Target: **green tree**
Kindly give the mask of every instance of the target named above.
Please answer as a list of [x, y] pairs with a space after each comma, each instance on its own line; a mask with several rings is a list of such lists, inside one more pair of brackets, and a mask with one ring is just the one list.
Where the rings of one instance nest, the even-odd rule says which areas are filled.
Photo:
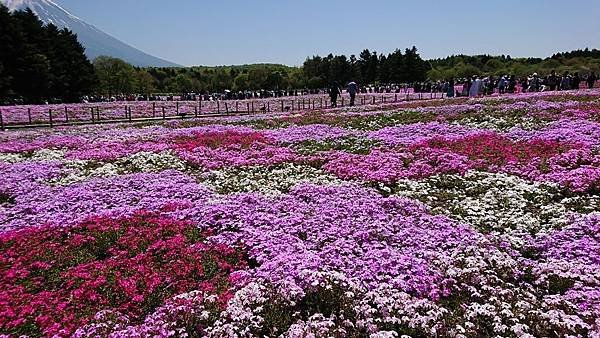
[[241, 73], [235, 78], [234, 83], [234, 89], [239, 91], [240, 90], [244, 90], [248, 88], [248, 80], [249, 82], [248, 74], [246, 73]]
[[156, 80], [148, 71], [144, 70], [140, 70], [136, 72], [135, 81], [135, 92], [140, 94], [149, 95], [156, 91]]
[[133, 66], [120, 59], [107, 56], [100, 56], [95, 59], [93, 63], [99, 83], [99, 89], [101, 93], [104, 93], [110, 97], [116, 94], [128, 94], [132, 93], [134, 88], [135, 70]]

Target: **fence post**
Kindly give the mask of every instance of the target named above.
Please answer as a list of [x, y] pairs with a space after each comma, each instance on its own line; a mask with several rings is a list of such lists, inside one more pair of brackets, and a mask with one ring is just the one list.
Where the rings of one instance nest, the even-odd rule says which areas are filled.
[[90, 108], [91, 114], [91, 120], [93, 124], [95, 121], [95, 116], [94, 112], [93, 107]]
[[0, 129], [4, 129], [4, 122], [2, 114], [2, 112], [0, 109]]
[[198, 115], [198, 107], [196, 106], [194, 106], [194, 116], [197, 117]]
[[163, 120], [166, 119], [166, 114], [164, 104], [162, 107], [162, 116]]
[[344, 107], [344, 103], [345, 103], [344, 97], [342, 97], [341, 103], [341, 107]]
[[68, 111], [66, 106], [64, 107], [65, 117], [65, 122], [67, 123], [69, 122], [68, 115]]
[[225, 104], [226, 114], [228, 114], [229, 113], [228, 108], [228, 104], [226, 101]]
[[395, 97], [394, 102], [397, 102], [398, 100], [398, 94], [395, 94]]
[[152, 115], [154, 119], [156, 116], [156, 104], [154, 101], [152, 104]]
[[267, 101], [267, 112], [270, 112], [270, 103], [271, 102]]
[[128, 116], [130, 123], [132, 120], [132, 115], [131, 106], [129, 106], [128, 109], [129, 111]]
[[30, 126], [32, 123], [31, 108], [28, 108], [28, 119]]
[[98, 106], [96, 111], [97, 115], [97, 121], [100, 121], [101, 120], [100, 111], [99, 107]]
[[179, 101], [176, 101], [176, 115], [179, 115]]
[[247, 102], [247, 114], [250, 114], [250, 104], [251, 103]]
[[50, 107], [49, 110], [49, 121], [50, 127], [53, 127], [53, 122], [52, 111]]
[[220, 102], [218, 101], [221, 101], [217, 99], [217, 113], [220, 114]]
[[253, 115], [255, 112], [254, 101], [251, 102], [252, 111]]
[[282, 99], [281, 104], [281, 112], [284, 112], [284, 103]]

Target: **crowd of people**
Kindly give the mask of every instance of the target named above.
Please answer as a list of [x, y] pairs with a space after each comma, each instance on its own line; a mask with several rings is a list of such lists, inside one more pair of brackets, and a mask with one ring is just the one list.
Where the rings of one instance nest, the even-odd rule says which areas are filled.
[[572, 74], [568, 72], [559, 75], [553, 70], [549, 75], [541, 76], [535, 73], [527, 77], [517, 78], [513, 75], [507, 75], [496, 78], [492, 76], [484, 77], [475, 76], [471, 79], [467, 79], [459, 82], [459, 90], [452, 79], [446, 82], [445, 91], [448, 97], [459, 96], [464, 96], [475, 97], [494, 94], [536, 92], [563, 90], [578, 90], [584, 88], [593, 88], [598, 80], [597, 76], [593, 71], [583, 78], [578, 72]]
[[[350, 97], [350, 106], [354, 105], [357, 93], [409, 93], [411, 88], [414, 93], [445, 93], [447, 97], [478, 97], [486, 95], [513, 93], [538, 92], [562, 90], [578, 90], [584, 88], [594, 88], [599, 78], [594, 72], [590, 72], [587, 76], [583, 77], [577, 72], [572, 74], [568, 72], [559, 75], [553, 70], [548, 76], [539, 76], [536, 72], [530, 76], [517, 79], [514, 75], [507, 75], [499, 77], [490, 76], [482, 77], [476, 75], [469, 79], [441, 81], [434, 82], [430, 81], [415, 83], [411, 86], [407, 84], [400, 85], [368, 86], [358, 86], [353, 80], [347, 84], [346, 91]], [[328, 91], [332, 107], [337, 107], [337, 102], [343, 91], [341, 87], [337, 82], [333, 82]]]
[[296, 90], [275, 90], [235, 91], [227, 90], [217, 93], [186, 93], [178, 95], [167, 94], [163, 95], [136, 95], [132, 94], [126, 95], [99, 95], [83, 96], [83, 103], [102, 102], [140, 101], [201, 101], [234, 100], [257, 99], [290, 97], [317, 94], [326, 94], [328, 90], [322, 89], [306, 89]]
[[167, 94], [163, 95], [136, 95], [132, 94], [126, 95], [92, 95], [83, 97], [83, 103], [98, 102], [110, 102], [133, 101], [196, 101], [200, 100], [205, 101], [230, 100], [242, 100], [257, 99], [276, 98], [317, 94], [324, 94], [328, 91], [322, 89], [268, 90], [256, 90], [252, 91], [248, 90], [235, 92], [235, 91], [228, 90], [218, 93], [186, 93], [178, 95]]

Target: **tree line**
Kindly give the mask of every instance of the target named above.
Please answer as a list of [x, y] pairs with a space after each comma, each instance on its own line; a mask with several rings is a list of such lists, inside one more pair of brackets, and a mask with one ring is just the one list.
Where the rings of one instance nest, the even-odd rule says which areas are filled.
[[452, 78], [468, 78], [474, 75], [496, 76], [513, 75], [517, 77], [524, 77], [536, 73], [543, 75], [549, 75], [553, 70], [560, 74], [565, 72], [585, 74], [592, 72], [600, 73], [600, 50], [594, 49], [584, 49], [569, 52], [557, 53], [547, 58], [513, 58], [509, 55], [494, 56], [488, 55], [477, 55], [473, 56], [461, 55], [455, 55], [440, 59], [430, 60], [431, 69], [427, 73], [427, 78], [434, 80], [444, 80]]
[[364, 49], [357, 57], [353, 55], [348, 56], [330, 54], [326, 57], [314, 56], [305, 60], [302, 69], [305, 86], [309, 88], [320, 88], [328, 86], [335, 81], [343, 85], [351, 80], [365, 85], [369, 84], [412, 83], [425, 80], [430, 67], [429, 63], [421, 58], [416, 47], [413, 46], [403, 52], [398, 50], [386, 55]]
[[93, 63], [96, 70], [98, 81], [96, 93], [105, 96], [121, 95], [131, 93], [146, 95], [161, 93], [215, 93], [227, 90], [240, 91], [266, 89], [274, 90], [303, 87], [301, 68], [272, 64], [263, 64], [232, 66], [206, 67], [164, 68], [143, 68], [135, 67], [119, 59], [103, 56], [95, 59]]

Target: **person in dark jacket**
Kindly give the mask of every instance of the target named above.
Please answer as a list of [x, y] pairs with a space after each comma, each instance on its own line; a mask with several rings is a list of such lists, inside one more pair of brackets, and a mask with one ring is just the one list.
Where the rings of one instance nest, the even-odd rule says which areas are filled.
[[516, 92], [517, 82], [515, 75], [511, 75], [509, 78], [507, 88], [507, 92], [510, 93], [514, 93]]
[[579, 90], [580, 88], [581, 78], [578, 72], [575, 72], [571, 81], [572, 89], [575, 90]]
[[556, 74], [556, 71], [554, 70], [553, 69], [550, 75], [547, 80], [548, 86], [550, 91], [554, 91], [558, 88], [559, 84], [559, 78]]
[[341, 95], [341, 91], [337, 82], [334, 82], [330, 88], [329, 90], [329, 94], [331, 101], [331, 107], [333, 108], [337, 107], [337, 104], [338, 96]]
[[566, 71], [563, 75], [562, 80], [561, 78], [560, 89], [563, 90], [567, 90], [571, 89], [571, 76], [570, 76], [568, 71]]
[[448, 80], [447, 97], [454, 97], [455, 95], [455, 82], [454, 78], [450, 78], [449, 82]]
[[590, 89], [594, 88], [594, 85], [597, 80], [596, 74], [593, 72], [592, 72], [588, 75], [587, 82], [588, 88]]
[[347, 91], [350, 96], [350, 106], [354, 106], [355, 102], [356, 95], [358, 92], [359, 91], [358, 86], [355, 81], [351, 81], [348, 85], [347, 87]]

